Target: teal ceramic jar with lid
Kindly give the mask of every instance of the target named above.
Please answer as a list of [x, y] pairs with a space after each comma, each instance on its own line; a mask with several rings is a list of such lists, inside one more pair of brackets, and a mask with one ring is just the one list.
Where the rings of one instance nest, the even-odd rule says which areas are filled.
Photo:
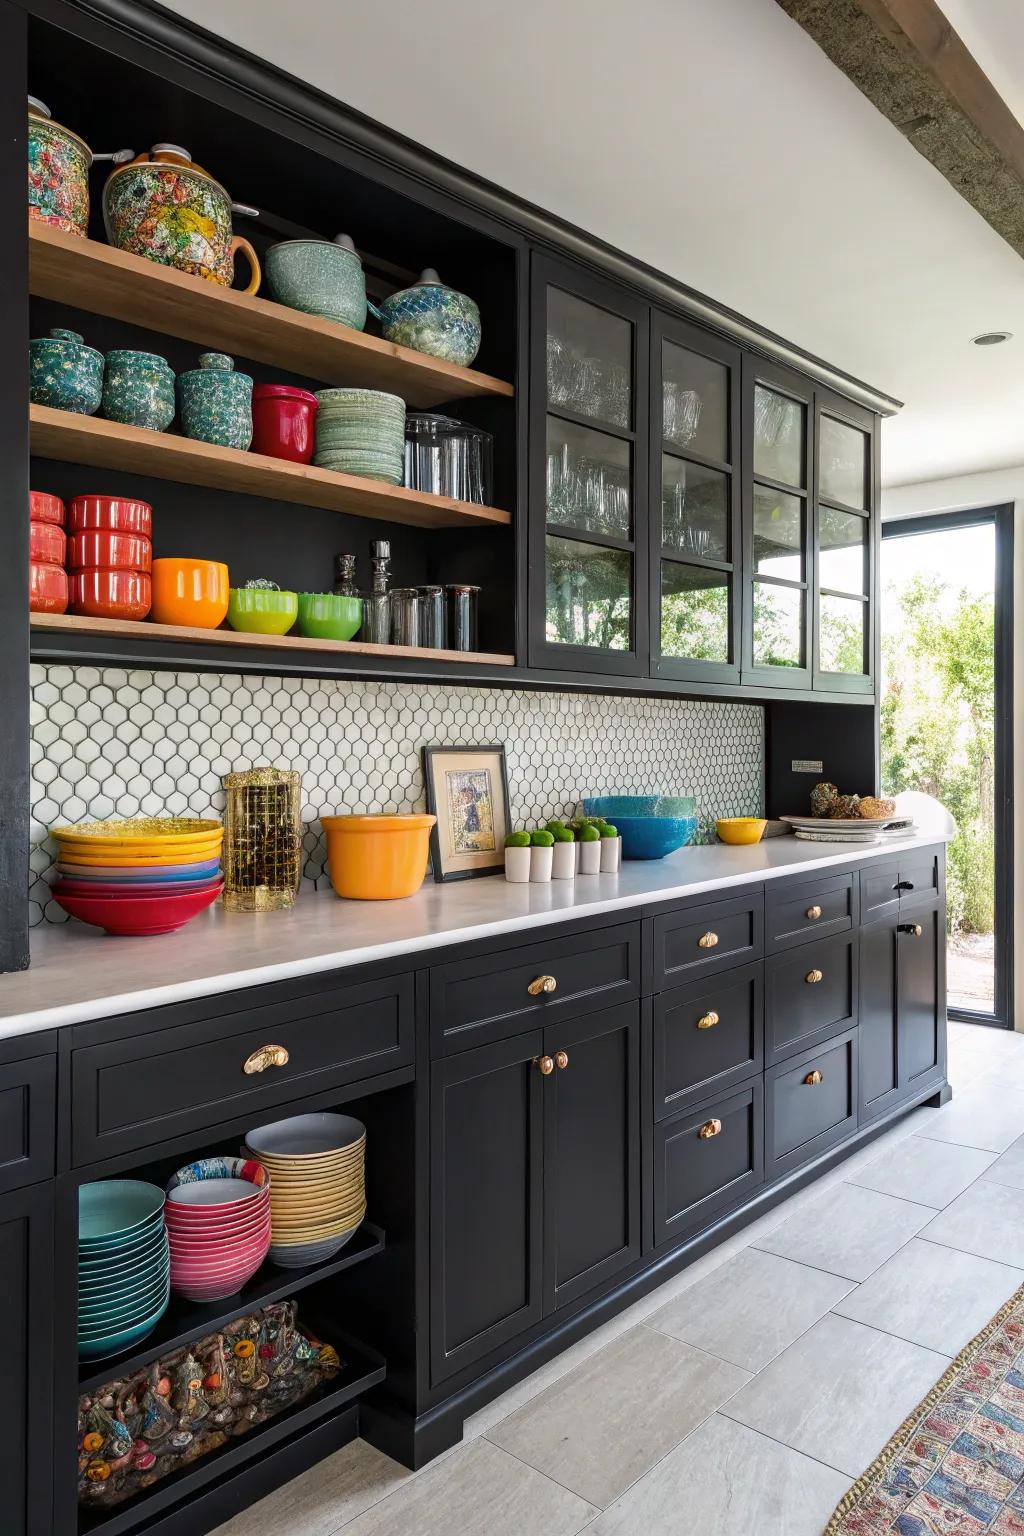
[[182, 373], [177, 379], [181, 426], [186, 437], [247, 451], [252, 441], [252, 377], [234, 371], [233, 358], [222, 353], [203, 353], [199, 359], [200, 368]]
[[157, 354], [127, 349], [107, 353], [102, 402], [102, 413], [107, 419], [160, 432], [170, 426], [175, 414], [175, 376], [166, 359]]
[[365, 325], [368, 307], [377, 315], [377, 310], [367, 302], [365, 280], [360, 258], [350, 237], [341, 233], [334, 240], [296, 239], [282, 242], [270, 247], [265, 258], [266, 274], [271, 293], [278, 302], [304, 313], [318, 316], [361, 331]]
[[80, 333], [62, 328], [52, 328], [48, 337], [30, 340], [30, 396], [32, 403], [88, 415], [94, 414], [101, 404], [104, 373], [104, 356], [98, 350], [85, 344]]
[[482, 332], [478, 306], [470, 297], [442, 284], [436, 270], [428, 267], [414, 286], [391, 295], [379, 305], [379, 315], [385, 339], [462, 366], [471, 365], [479, 350]]

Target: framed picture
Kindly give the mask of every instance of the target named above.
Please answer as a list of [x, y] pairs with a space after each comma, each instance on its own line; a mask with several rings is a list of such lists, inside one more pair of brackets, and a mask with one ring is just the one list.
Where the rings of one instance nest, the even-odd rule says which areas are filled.
[[504, 745], [465, 746], [427, 746], [422, 748], [427, 810], [438, 818], [431, 832], [431, 864], [434, 880], [440, 882], [500, 873], [504, 867], [504, 840], [510, 828], [505, 752]]

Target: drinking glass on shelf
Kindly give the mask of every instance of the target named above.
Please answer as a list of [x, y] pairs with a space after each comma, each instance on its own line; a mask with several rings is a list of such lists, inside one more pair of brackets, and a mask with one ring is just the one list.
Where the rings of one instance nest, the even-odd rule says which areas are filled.
[[572, 399], [576, 361], [575, 353], [560, 336], [549, 334], [547, 338], [547, 385], [549, 403], [556, 405], [565, 405]]
[[665, 439], [683, 447], [689, 445], [696, 435], [701, 412], [701, 399], [696, 390], [682, 388], [676, 379], [664, 379], [663, 390], [663, 432]]

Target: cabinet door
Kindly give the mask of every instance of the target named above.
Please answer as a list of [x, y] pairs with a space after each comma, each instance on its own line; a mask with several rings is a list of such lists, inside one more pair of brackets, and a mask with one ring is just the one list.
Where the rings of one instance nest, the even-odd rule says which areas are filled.
[[900, 1069], [901, 1086], [908, 1094], [945, 1074], [946, 1059], [944, 914], [940, 902], [928, 901], [902, 907], [897, 929], [898, 1003], [901, 1062]]
[[3, 1489], [3, 1517], [0, 1524], [5, 1536], [50, 1536], [52, 1529], [50, 1501], [53, 1478], [49, 1459], [52, 1440], [50, 1409], [52, 1399], [53, 1231], [52, 1185], [44, 1183], [0, 1197], [0, 1292], [4, 1299], [6, 1325], [3, 1352], [5, 1426], [0, 1441], [0, 1483]]
[[898, 1028], [897, 915], [893, 914], [862, 927], [860, 934], [860, 1053], [859, 1094], [861, 1123], [866, 1123], [891, 1109], [900, 1097], [899, 1033]]
[[542, 1315], [542, 1218], [543, 1093], [546, 1083], [535, 1060], [542, 1055], [543, 1033], [538, 1029], [512, 1039], [435, 1061], [431, 1067], [431, 1379], [441, 1381], [538, 1322]]
[[641, 1254], [640, 1131], [640, 1005], [634, 1001], [567, 1024], [549, 1026], [545, 1033], [545, 1051], [556, 1063], [545, 1085], [545, 1299], [547, 1309], [559, 1307], [602, 1284]]
[[737, 577], [740, 557], [740, 489], [737, 468], [740, 438], [741, 355], [738, 349], [687, 323], [656, 314], [652, 319], [650, 400], [651, 670], [653, 676], [721, 682], [738, 682], [740, 661], [740, 596]]
[[572, 267], [535, 256], [532, 263], [531, 354], [529, 655], [531, 664], [573, 672], [636, 675], [647, 670], [649, 645], [647, 549], [648, 434], [647, 429], [649, 310], [619, 287]]
[[813, 688], [833, 692], [870, 693], [874, 686], [874, 599], [877, 556], [877, 477], [875, 467], [874, 418], [868, 411], [818, 388], [815, 392], [815, 493], [813, 499], [814, 604]]
[[760, 359], [746, 356], [743, 403], [744, 473], [743, 502], [744, 585], [742, 681], [779, 688], [810, 689], [812, 674], [811, 643], [811, 604], [813, 573], [811, 506], [813, 479], [813, 390], [806, 378]]

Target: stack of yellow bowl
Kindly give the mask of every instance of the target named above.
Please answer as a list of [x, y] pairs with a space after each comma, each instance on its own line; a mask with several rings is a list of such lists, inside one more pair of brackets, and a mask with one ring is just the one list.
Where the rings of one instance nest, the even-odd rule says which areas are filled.
[[52, 888], [55, 900], [72, 916], [116, 934], [156, 934], [177, 929], [217, 899], [223, 888], [220, 858], [224, 829], [219, 821], [172, 818], [140, 818], [129, 820], [87, 823], [53, 828], [51, 834], [58, 845], [57, 879]]
[[279, 1267], [298, 1268], [324, 1262], [340, 1250], [359, 1227], [365, 1214], [365, 1126], [353, 1117], [330, 1112], [310, 1112], [249, 1131], [244, 1153], [260, 1162], [270, 1175], [271, 1243], [268, 1257]]

